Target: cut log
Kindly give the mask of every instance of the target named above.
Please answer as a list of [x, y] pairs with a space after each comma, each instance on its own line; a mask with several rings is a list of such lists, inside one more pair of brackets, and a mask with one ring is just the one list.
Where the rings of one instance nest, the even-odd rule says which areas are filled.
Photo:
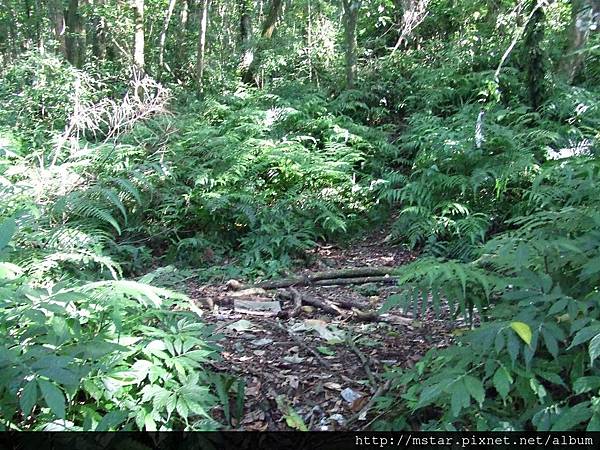
[[322, 309], [326, 312], [336, 315], [342, 315], [343, 313], [337, 306], [330, 302], [326, 300], [320, 299], [313, 297], [309, 297], [303, 294], [301, 298], [303, 304], [314, 306]]
[[392, 284], [396, 283], [397, 278], [392, 276], [371, 276], [369, 277], [346, 278], [330, 279], [318, 280], [312, 283], [313, 285], [320, 286], [345, 285], [359, 284], [376, 283], [387, 283]]
[[[392, 275], [396, 269], [388, 267], [363, 267], [361, 268], [355, 268], [317, 272], [303, 276], [297, 276], [276, 280], [262, 282], [254, 286], [264, 289], [275, 289], [293, 286], [322, 285], [345, 284], [359, 284], [373, 282], [381, 282], [389, 279], [393, 280]], [[339, 280], [354, 280], [352, 281], [341, 281]]]

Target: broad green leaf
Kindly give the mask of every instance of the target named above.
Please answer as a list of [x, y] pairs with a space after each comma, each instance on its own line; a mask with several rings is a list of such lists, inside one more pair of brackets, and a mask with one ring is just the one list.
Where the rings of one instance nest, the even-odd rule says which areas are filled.
[[144, 418], [144, 430], [147, 431], [157, 431], [157, 427], [156, 423], [153, 418], [151, 413], [147, 414]]
[[575, 335], [571, 344], [568, 348], [569, 349], [586, 342], [596, 336], [600, 331], [600, 325], [591, 325], [593, 326], [588, 326], [578, 331]]
[[499, 367], [494, 374], [492, 381], [493, 384], [498, 393], [504, 398], [507, 397], [510, 390], [510, 385], [512, 384], [512, 380], [507, 370], [503, 367]]
[[329, 347], [323, 346], [319, 346], [315, 348], [321, 353], [328, 356], [332, 356], [335, 355], [335, 351], [331, 350]]
[[557, 314], [563, 311], [567, 306], [569, 302], [567, 299], [561, 299], [554, 303], [553, 304], [548, 312], [548, 315], [552, 315]]
[[177, 397], [175, 394], [171, 394], [167, 400], [166, 402], [167, 418], [170, 418], [171, 414], [172, 414], [176, 407], [177, 401]]
[[34, 379], [27, 383], [23, 389], [19, 400], [23, 416], [28, 417], [33, 407], [37, 401], [38, 395], [37, 385], [37, 381]]
[[471, 396], [480, 405], [482, 404], [485, 398], [485, 390], [482, 382], [477, 378], [469, 375], [465, 375], [464, 382], [466, 386], [467, 390]]
[[436, 385], [430, 386], [425, 387], [422, 391], [416, 408], [421, 408], [429, 404], [438, 397], [442, 392], [442, 388], [437, 383]]
[[600, 431], [600, 414], [599, 412], [595, 412], [592, 416], [586, 428], [586, 431], [592, 432], [593, 431], [597, 432]]
[[593, 364], [595, 360], [600, 354], [600, 334], [597, 334], [590, 342], [589, 347], [590, 365], [594, 365]]
[[7, 246], [14, 234], [16, 230], [16, 224], [13, 218], [9, 218], [0, 224], [0, 250]]
[[42, 394], [42, 395], [48, 406], [57, 417], [61, 419], [65, 419], [65, 398], [62, 392], [55, 384], [45, 380], [40, 379], [38, 381]]
[[511, 322], [510, 326], [527, 345], [531, 346], [532, 333], [530, 327], [526, 324], [522, 322]]
[[592, 416], [592, 412], [589, 401], [585, 401], [572, 407], [566, 407], [553, 425], [550, 431], [565, 431], [572, 430], [577, 425], [587, 420]]
[[185, 420], [188, 417], [189, 413], [189, 408], [184, 398], [180, 396], [177, 400], [176, 409], [177, 412], [181, 418]]
[[102, 418], [96, 427], [94, 431], [104, 431], [115, 430], [122, 423], [126, 420], [130, 413], [124, 411], [120, 411], [116, 410], [108, 413]]
[[600, 387], [600, 376], [588, 376], [586, 377], [582, 377], [577, 379], [573, 384], [573, 390], [576, 394], [580, 394], [592, 391], [597, 391]]
[[454, 417], [458, 416], [463, 407], [467, 408], [470, 404], [470, 395], [465, 384], [464, 379], [460, 379], [452, 385], [450, 389], [451, 397], [451, 410]]
[[554, 336], [550, 332], [545, 329], [547, 328], [542, 328], [541, 333], [546, 347], [550, 354], [555, 358], [558, 356], [559, 348], [558, 343]]

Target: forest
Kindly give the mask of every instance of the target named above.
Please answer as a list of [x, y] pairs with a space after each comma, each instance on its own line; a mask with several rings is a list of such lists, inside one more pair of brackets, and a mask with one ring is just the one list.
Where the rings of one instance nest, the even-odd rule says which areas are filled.
[[433, 431], [600, 431], [600, 0], [2, 0], [0, 7], [0, 431], [312, 430]]

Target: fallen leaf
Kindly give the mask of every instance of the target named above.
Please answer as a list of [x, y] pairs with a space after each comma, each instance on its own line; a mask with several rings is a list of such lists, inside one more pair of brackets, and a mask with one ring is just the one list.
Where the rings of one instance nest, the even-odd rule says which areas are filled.
[[295, 429], [301, 431], [308, 431], [308, 429], [302, 418], [291, 406], [285, 396], [280, 395], [276, 397], [276, 402], [281, 412], [284, 416], [286, 423], [290, 428]]
[[272, 339], [264, 338], [262, 339], [255, 340], [250, 342], [250, 344], [256, 347], [261, 347], [272, 343], [273, 341]]
[[312, 330], [316, 331], [321, 338], [332, 344], [344, 342], [344, 338], [345, 336], [344, 331], [338, 329], [334, 326], [329, 326], [325, 321], [314, 319], [307, 319], [302, 324], [298, 324], [292, 327], [292, 331], [308, 331]]
[[286, 362], [293, 364], [298, 364], [304, 361], [305, 358], [299, 357], [297, 354], [295, 355], [283, 357], [283, 360]]
[[336, 354], [336, 352], [332, 350], [328, 347], [323, 346], [319, 346], [315, 348], [321, 353], [328, 356], [332, 356]]
[[363, 396], [363, 394], [350, 388], [345, 388], [341, 393], [342, 398], [347, 402], [352, 404], [355, 401]]
[[350, 409], [354, 412], [358, 412], [365, 406], [368, 401], [368, 399], [365, 395], [365, 397], [361, 397], [353, 401], [350, 407]]
[[243, 319], [240, 320], [235, 322], [231, 324], [226, 327], [227, 329], [240, 332], [243, 331], [248, 331], [252, 329], [254, 325], [250, 321]]
[[299, 386], [299, 378], [296, 376], [288, 376], [287, 379], [289, 386], [293, 389], [297, 389]]

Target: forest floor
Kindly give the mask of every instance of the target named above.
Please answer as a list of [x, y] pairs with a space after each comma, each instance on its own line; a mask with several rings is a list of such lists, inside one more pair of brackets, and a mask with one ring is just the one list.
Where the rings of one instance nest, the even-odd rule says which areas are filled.
[[[430, 348], [447, 346], [458, 323], [449, 319], [447, 313], [437, 317], [431, 312], [416, 319], [398, 309], [376, 316], [371, 312], [376, 312], [388, 296], [398, 291], [394, 283], [376, 283], [342, 286], [304, 286], [264, 291], [260, 289], [234, 291], [225, 285], [203, 285], [192, 282], [188, 284], [188, 294], [205, 310], [204, 321], [216, 326], [215, 333], [221, 335], [222, 360], [212, 366], [216, 372], [231, 374], [245, 381], [244, 406], [242, 416], [235, 418], [232, 413], [231, 425], [237, 429], [258, 431], [299, 429], [320, 430], [362, 429], [375, 419], [372, 409], [374, 397], [385, 393], [389, 386], [384, 377], [385, 371], [394, 367], [412, 367]], [[384, 235], [374, 235], [347, 248], [331, 246], [314, 249], [314, 264], [299, 274], [305, 276], [316, 271], [370, 267], [396, 267], [416, 259], [416, 255], [400, 247], [382, 242]], [[304, 299], [326, 308], [306, 305]]]

